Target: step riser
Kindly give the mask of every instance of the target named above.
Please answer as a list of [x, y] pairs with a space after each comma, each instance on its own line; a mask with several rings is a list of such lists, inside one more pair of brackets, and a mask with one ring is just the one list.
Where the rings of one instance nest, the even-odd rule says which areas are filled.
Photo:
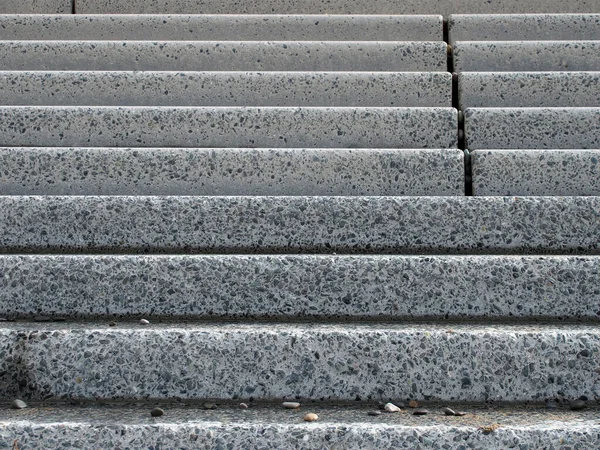
[[464, 155], [462, 150], [403, 150], [295, 149], [192, 149], [44, 148], [0, 148], [0, 195], [294, 195], [410, 195], [464, 195]]
[[600, 148], [600, 108], [467, 108], [465, 112], [465, 132], [467, 148], [471, 150], [488, 149], [596, 149]]
[[455, 148], [457, 144], [457, 111], [452, 108], [307, 108], [204, 107], [200, 108], [148, 107], [0, 107], [0, 132], [3, 146], [25, 146], [142, 147], [197, 147], [351, 148]]
[[442, 16], [360, 16], [300, 15], [293, 16], [271, 15], [228, 15], [176, 16], [115, 15], [107, 16], [68, 15], [59, 17], [35, 15], [29, 16], [0, 16], [2, 27], [1, 40], [156, 40], [213, 41], [275, 41], [279, 40], [294, 41], [355, 41], [359, 39], [363, 41], [442, 41]]
[[600, 197], [530, 197], [526, 198], [468, 197], [122, 197], [36, 197], [0, 196], [0, 210], [11, 212], [0, 216], [0, 252], [83, 251], [111, 252], [204, 252], [255, 253], [294, 252], [443, 253], [495, 252], [504, 253], [598, 253], [600, 249]]
[[600, 291], [595, 284], [600, 275], [600, 259], [595, 257], [481, 256], [289, 256], [277, 255], [251, 256], [236, 255], [186, 256], [90, 256], [41, 255], [37, 256], [0, 256], [0, 309], [5, 316], [30, 318], [39, 314], [58, 317], [105, 317], [109, 316], [193, 318], [232, 317], [266, 317], [290, 319], [306, 317], [339, 318], [375, 318], [381, 320], [408, 318], [534, 318], [575, 319], [600, 320]]
[[[81, 328], [48, 326], [14, 327], [0, 329], [0, 348], [13, 348], [13, 358], [1, 363], [11, 381], [27, 380], [22, 394], [36, 398], [215, 398], [219, 399], [246, 398], [280, 399], [285, 398], [344, 400], [392, 398], [436, 399], [442, 401], [540, 401], [562, 395], [573, 399], [585, 394], [590, 400], [600, 398], [600, 387], [597, 382], [597, 350], [600, 345], [600, 334], [596, 328], [566, 327], [543, 331], [535, 328], [467, 326], [449, 329], [432, 325], [425, 331], [421, 327], [399, 326], [336, 326], [222, 325], [164, 327], [144, 326], [127, 329], [110, 328], [106, 325], [96, 328]], [[3, 383], [0, 392], [7, 396], [16, 386]]]
[[459, 72], [471, 71], [480, 72], [534, 71], [600, 71], [600, 41], [537, 41], [515, 42], [470, 42], [462, 41], [454, 43], [454, 71]]
[[2, 101], [3, 105], [96, 106], [320, 106], [451, 107], [451, 75], [447, 73], [389, 73], [257, 72], [84, 72], [0, 72], [0, 90], [3, 94]]
[[440, 42], [302, 42], [294, 41], [280, 42], [221, 41], [183, 42], [173, 41], [151, 42], [130, 41], [126, 42], [112, 41], [0, 41], [0, 61], [4, 70], [179, 70], [206, 71], [391, 71], [446, 71], [447, 44]]
[[72, 11], [72, 0], [3, 0], [0, 4], [0, 14], [37, 14], [41, 13], [48, 14], [70, 14]]

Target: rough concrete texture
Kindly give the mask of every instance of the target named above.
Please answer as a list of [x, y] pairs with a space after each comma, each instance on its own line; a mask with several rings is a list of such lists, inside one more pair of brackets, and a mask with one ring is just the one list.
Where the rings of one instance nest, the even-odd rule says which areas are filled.
[[252, 14], [379, 14], [481, 14], [504, 13], [598, 13], [598, 0], [575, 0], [568, 2], [552, 0], [512, 0], [492, 1], [470, 0], [448, 0], [441, 2], [437, 0], [408, 0], [404, 1], [390, 0], [382, 0], [375, 2], [367, 0], [252, 0], [241, 2], [234, 0], [158, 0], [151, 2], [144, 0], [77, 0], [76, 12], [81, 14], [90, 13], [126, 13], [215, 14], [221, 13]]
[[477, 71], [481, 72], [536, 71], [600, 71], [600, 39], [595, 41], [521, 41], [470, 42], [462, 41], [454, 43], [454, 72]]
[[[217, 323], [206, 324], [144, 325], [133, 323], [110, 327], [106, 324], [8, 324], [0, 328], [0, 346], [15, 345], [12, 360], [4, 358], [2, 365], [11, 380], [27, 380], [21, 394], [37, 398], [73, 398], [96, 399], [156, 398], [277, 399], [286, 398], [336, 400], [407, 398], [447, 401], [539, 401], [560, 396], [575, 398], [583, 395], [592, 401], [600, 399], [600, 377], [597, 372], [600, 331], [594, 326], [542, 325], [538, 326], [492, 325], [377, 325]], [[15, 387], [3, 382], [0, 391], [4, 396]]]
[[0, 148], [0, 195], [375, 195], [464, 195], [464, 155], [462, 150], [454, 149], [252, 149], [226, 148], [221, 149], [121, 148], [13, 148]]
[[584, 40], [600, 40], [600, 14], [563, 14], [559, 15], [547, 14], [503, 14], [499, 15], [451, 15], [448, 20], [449, 34], [450, 41], [499, 41]]
[[41, 15], [0, 17], [2, 29], [0, 36], [1, 40], [151, 40], [173, 40], [196, 41], [207, 40], [238, 41], [276, 41], [280, 40], [293, 41], [442, 41], [442, 16], [339, 15], [236, 15], [226, 14], [222, 15], [77, 15], [51, 16]]
[[251, 197], [187, 197], [65, 196], [0, 196], [0, 210], [8, 212], [0, 216], [0, 252], [188, 252], [271, 253], [286, 252], [353, 253], [357, 252], [380, 253], [471, 253], [589, 253], [600, 253], [600, 197]]
[[[345, 449], [377, 448], [382, 449], [472, 449], [542, 448], [556, 450], [568, 446], [574, 450], [600, 448], [600, 425], [597, 420], [598, 407], [591, 407], [586, 411], [545, 410], [539, 407], [510, 406], [505, 408], [475, 405], [462, 405], [469, 413], [462, 417], [449, 417], [442, 414], [440, 405], [426, 405], [433, 412], [426, 416], [414, 416], [408, 412], [370, 417], [367, 413], [374, 407], [349, 405], [311, 406], [295, 411], [284, 410], [279, 406], [253, 404], [248, 410], [222, 402], [216, 410], [205, 410], [197, 405], [158, 403], [166, 414], [159, 418], [150, 418], [149, 411], [157, 402], [78, 405], [54, 403], [33, 404], [25, 411], [7, 410], [0, 424], [0, 447], [10, 448], [16, 439], [21, 448], [138, 448], [180, 448], [213, 449], [221, 447], [275, 449], [324, 449], [336, 445]], [[314, 411], [320, 417], [318, 422], [308, 424], [301, 420], [306, 411]], [[480, 428], [497, 423], [501, 426], [493, 432], [487, 434]]]
[[[461, 109], [473, 107], [600, 107], [600, 72], [506, 72], [502, 73], [482, 72], [468, 72], [458, 74], [458, 84], [459, 104]], [[9, 96], [11, 89], [6, 89]]]
[[0, 72], [0, 89], [3, 105], [102, 106], [354, 106], [451, 107], [451, 74], [442, 72], [149, 72], [37, 71], [13, 72]]
[[70, 14], [72, 11], [72, 4], [73, 0], [3, 0], [0, 4], [0, 14]]
[[447, 44], [443, 42], [346, 42], [324, 41], [317, 42], [287, 41], [152, 41], [0, 41], [0, 63], [4, 70], [163, 70], [186, 71], [446, 71]]
[[2, 315], [14, 318], [42, 316], [57, 317], [111, 317], [115, 316], [182, 319], [224, 317], [268, 317], [281, 319], [317, 317], [324, 318], [372, 318], [381, 320], [411, 318], [441, 319], [484, 318], [501, 320], [505, 318], [536, 320], [543, 319], [600, 320], [600, 291], [595, 282], [600, 277], [600, 259], [595, 256], [487, 256], [314, 255], [5, 255], [0, 257], [0, 309]]
[[466, 143], [469, 150], [489, 149], [600, 149], [600, 108], [467, 108], [464, 113]]
[[269, 148], [455, 148], [457, 144], [457, 111], [453, 108], [388, 108], [366, 107], [361, 108], [315, 107], [123, 107], [0, 107], [0, 146], [97, 147], [180, 147], [203, 148], [222, 147]]
[[474, 195], [487, 196], [491, 195], [578, 196], [600, 196], [600, 150], [483, 150], [473, 152], [471, 158]]

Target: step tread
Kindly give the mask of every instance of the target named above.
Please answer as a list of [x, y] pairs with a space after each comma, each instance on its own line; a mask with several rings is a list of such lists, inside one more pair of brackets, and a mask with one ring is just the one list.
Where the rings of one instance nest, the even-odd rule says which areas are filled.
[[0, 14], [70, 14], [72, 11], [72, 0], [3, 0], [0, 4]]

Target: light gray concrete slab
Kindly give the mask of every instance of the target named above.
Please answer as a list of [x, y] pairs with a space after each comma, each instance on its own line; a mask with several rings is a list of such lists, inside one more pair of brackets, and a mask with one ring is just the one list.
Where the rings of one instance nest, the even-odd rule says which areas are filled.
[[443, 42], [401, 42], [271, 41], [103, 41], [0, 41], [0, 65], [5, 70], [161, 70], [184, 71], [440, 71], [447, 71], [447, 45]]
[[458, 41], [454, 43], [454, 71], [459, 72], [489, 72], [538, 71], [600, 71], [600, 40], [594, 41], [511, 41], [474, 42]]
[[600, 40], [600, 14], [526, 14], [470, 15], [455, 15], [450, 16], [448, 20], [449, 34], [450, 41], [533, 41], [548, 40], [552, 41], [563, 40]]
[[442, 72], [105, 72], [83, 71], [78, 72], [60, 71], [41, 72], [37, 71], [0, 72], [0, 103], [4, 105], [109, 106], [400, 106], [404, 107], [451, 106], [451, 74]]
[[596, 149], [600, 148], [600, 108], [467, 108], [464, 113], [465, 121], [465, 132], [467, 148], [471, 150], [488, 149]]
[[0, 40], [131, 40], [142, 41], [146, 40], [223, 41], [297, 41], [442, 41], [442, 16], [380, 15], [225, 15], [66, 15], [60, 16], [40, 15], [0, 16]]
[[579, 195], [594, 196], [600, 196], [600, 150], [483, 150], [475, 151], [471, 155], [473, 190], [474, 195], [498, 195], [575, 196]]
[[600, 386], [596, 372], [600, 333], [597, 327], [581, 325], [570, 326], [460, 325], [413, 325], [209, 323], [184, 325], [141, 325], [134, 323], [111, 327], [106, 324], [59, 324], [5, 325], [0, 330], [0, 340], [18, 340], [22, 365], [17, 369], [19, 377], [29, 381], [23, 390], [35, 398], [133, 399], [200, 398], [230, 399], [234, 398], [344, 400], [379, 398], [406, 398], [448, 401], [541, 401], [559, 396], [574, 398], [584, 395], [592, 401], [600, 399]]
[[457, 111], [452, 108], [350, 108], [325, 107], [321, 108], [263, 107], [8, 107], [0, 107], [0, 146], [37, 146], [138, 147], [177, 147], [210, 148], [214, 147], [281, 148], [450, 148], [457, 146]]
[[0, 14], [71, 14], [72, 10], [72, 4], [73, 0], [3, 0], [0, 4]]
[[182, 253], [417, 253], [557, 253], [600, 254], [600, 197], [271, 197], [188, 197], [74, 196], [0, 196], [0, 239], [0, 252], [133, 252]]
[[0, 255], [0, 314], [13, 318], [43, 316], [80, 318], [145, 317], [152, 320], [161, 318], [182, 319], [221, 317], [228, 318], [270, 318], [283, 320], [313, 318], [333, 318], [393, 320], [402, 319], [450, 319], [481, 318], [501, 320], [507, 317], [516, 320], [565, 319], [598, 321], [600, 294], [596, 284], [600, 273], [600, 258], [596, 256], [486, 256], [308, 255]]
[[488, 72], [465, 72], [458, 75], [459, 102], [461, 109], [472, 107], [600, 107], [600, 72], [502, 72], [498, 73]]
[[150, 149], [112, 148], [0, 148], [0, 195], [412, 195], [464, 195], [464, 155], [462, 150], [454, 149], [267, 149], [181, 149], [159, 148]]

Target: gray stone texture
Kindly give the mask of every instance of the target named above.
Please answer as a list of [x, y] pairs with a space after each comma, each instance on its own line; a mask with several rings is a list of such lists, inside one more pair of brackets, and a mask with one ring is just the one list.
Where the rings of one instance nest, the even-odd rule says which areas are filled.
[[[596, 326], [538, 325], [426, 325], [300, 324], [212, 323], [150, 325], [124, 324], [113, 327], [103, 324], [9, 324], [0, 328], [0, 342], [17, 342], [20, 364], [15, 378], [28, 380], [21, 392], [33, 398], [132, 399], [202, 398], [231, 399], [236, 398], [342, 400], [392, 398], [407, 398], [447, 401], [541, 401], [559, 396], [574, 398], [584, 395], [592, 402], [600, 398], [600, 379], [597, 373], [600, 332]], [[3, 383], [0, 394], [12, 388]]]
[[183, 252], [276, 253], [280, 252], [357, 253], [473, 253], [600, 253], [600, 197], [278, 197], [225, 197], [31, 196], [1, 196], [0, 210], [8, 212], [0, 216], [0, 252]]
[[464, 113], [466, 143], [469, 150], [489, 149], [600, 149], [600, 108], [467, 108]]
[[284, 320], [308, 318], [337, 319], [442, 319], [484, 318], [500, 320], [581, 319], [598, 321], [600, 313], [600, 291], [596, 282], [600, 275], [600, 258], [596, 256], [515, 256], [472, 255], [466, 256], [343, 255], [0, 255], [0, 314], [13, 318], [30, 318], [41, 316], [81, 318], [144, 317], [152, 319], [237, 318], [270, 318]]
[[0, 14], [70, 14], [72, 11], [72, 4], [73, 0], [3, 0], [0, 4]]
[[316, 107], [134, 107], [0, 107], [0, 146], [97, 147], [184, 147], [201, 148], [224, 147], [269, 148], [453, 148], [457, 146], [457, 111], [452, 108], [386, 108], [366, 107], [360, 108]]
[[125, 71], [144, 70], [201, 71], [446, 71], [447, 44], [443, 42], [395, 42], [275, 41], [44, 41], [0, 41], [0, 65], [5, 70], [121, 70]]
[[548, 40], [552, 41], [565, 40], [600, 40], [600, 14], [562, 14], [558, 15], [550, 14], [502, 14], [498, 15], [450, 15], [448, 22], [450, 42], [459, 41], [539, 41]]
[[600, 40], [591, 41], [514, 41], [470, 42], [462, 41], [454, 43], [454, 72], [477, 72], [546, 71], [600, 71]]
[[451, 90], [451, 74], [442, 72], [173, 72], [47, 71], [9, 71], [0, 73], [0, 89], [3, 105], [100, 106], [325, 106], [452, 107]]
[[1, 30], [0, 40], [104, 40], [167, 41], [172, 40], [197, 41], [358, 41], [442, 41], [442, 17], [433, 15], [428, 16], [356, 15], [237, 15], [226, 14], [222, 15], [76, 15], [54, 16], [40, 15], [0, 17]]
[[464, 155], [461, 149], [252, 149], [228, 148], [196, 149], [146, 148], [6, 148], [0, 148], [0, 195], [354, 195], [410, 195], [464, 195]]
[[486, 72], [467, 72], [458, 74], [459, 104], [461, 109], [475, 107], [600, 107], [600, 72], [502, 72], [498, 73]]
[[600, 150], [482, 150], [473, 152], [471, 157], [474, 195], [487, 196], [491, 195], [546, 196], [600, 196]]

